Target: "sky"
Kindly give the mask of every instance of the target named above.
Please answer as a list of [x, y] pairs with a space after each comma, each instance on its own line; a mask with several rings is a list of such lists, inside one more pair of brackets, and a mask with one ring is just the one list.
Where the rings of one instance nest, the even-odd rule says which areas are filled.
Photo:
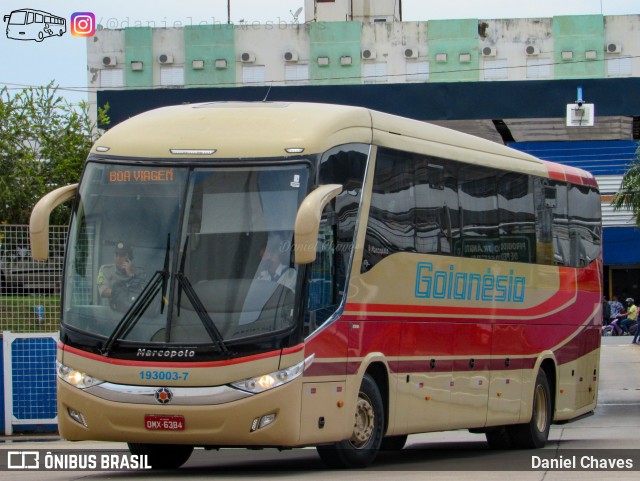
[[[72, 103], [87, 99], [86, 38], [73, 36], [68, 30], [62, 37], [51, 37], [39, 42], [8, 39], [5, 33], [7, 22], [0, 24], [0, 90], [4, 85], [13, 91], [29, 86], [45, 85], [52, 81], [61, 88], [61, 92]], [[191, 24], [227, 22], [227, 0], [56, 0], [0, 0], [0, 19], [15, 9], [26, 8], [38, 9], [66, 18], [69, 26], [72, 14], [76, 12], [90, 12], [95, 15], [96, 23], [106, 28], [120, 28], [139, 25], [162, 27], [182, 26]], [[551, 17], [561, 15], [594, 14], [613, 15], [640, 14], [640, 0], [537, 0], [531, 1], [505, 0], [403, 0], [403, 21], [471, 18], [486, 19]], [[231, 0], [231, 21], [236, 24], [242, 21], [250, 23], [284, 22], [291, 23], [297, 9], [304, 6], [304, 0]], [[299, 17], [300, 22], [304, 21], [304, 11]]]

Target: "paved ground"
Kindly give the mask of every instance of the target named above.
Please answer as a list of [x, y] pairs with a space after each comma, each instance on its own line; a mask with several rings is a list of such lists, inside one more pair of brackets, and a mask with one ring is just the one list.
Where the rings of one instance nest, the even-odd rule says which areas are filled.
[[[361, 471], [343, 471], [333, 474], [320, 461], [314, 449], [304, 449], [281, 452], [275, 450], [253, 451], [232, 449], [215, 452], [197, 450], [179, 472], [52, 472], [0, 471], [0, 479], [24, 480], [113, 479], [123, 480], [185, 477], [189, 479], [280, 479], [284, 478], [318, 480], [336, 475], [343, 479], [382, 480], [395, 479], [464, 480], [473, 481], [510, 479], [544, 481], [567, 480], [640, 480], [640, 346], [631, 345], [629, 337], [603, 338], [599, 400], [595, 415], [575, 423], [552, 427], [548, 446], [543, 450], [532, 451], [500, 452], [488, 450], [483, 436], [461, 431], [410, 436], [407, 447], [399, 453], [383, 453], [372, 468]], [[125, 444], [88, 442], [70, 443], [51, 435], [22, 435], [0, 438], [0, 450], [88, 450], [95, 453], [125, 448]], [[578, 465], [582, 456], [599, 456], [612, 459], [631, 460], [635, 469], [614, 471], [593, 468], [577, 471], [566, 469], [559, 470], [531, 469], [534, 455], [543, 458], [557, 456], [570, 460], [576, 455]]]

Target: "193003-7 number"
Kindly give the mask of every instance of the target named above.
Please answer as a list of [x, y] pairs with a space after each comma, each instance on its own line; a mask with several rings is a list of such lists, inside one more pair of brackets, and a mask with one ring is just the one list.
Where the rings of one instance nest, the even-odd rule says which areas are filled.
[[186, 381], [188, 377], [189, 373], [184, 371], [183, 372], [175, 371], [169, 371], [147, 370], [143, 370], [139, 372], [140, 377], [142, 380], [165, 381]]

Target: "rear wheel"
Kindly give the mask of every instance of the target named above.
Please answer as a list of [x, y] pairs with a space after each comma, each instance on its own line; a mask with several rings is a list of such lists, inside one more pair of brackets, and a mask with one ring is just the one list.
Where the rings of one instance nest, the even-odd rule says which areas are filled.
[[507, 427], [507, 432], [514, 448], [528, 449], [539, 448], [543, 448], [547, 441], [552, 420], [552, 404], [550, 388], [545, 372], [541, 369], [537, 376], [534, 390], [533, 407], [531, 419], [528, 423]]
[[188, 445], [173, 445], [149, 444], [127, 443], [131, 453], [137, 455], [146, 455], [149, 463], [153, 469], [176, 469], [183, 465], [189, 458], [194, 448]]
[[353, 432], [350, 438], [332, 445], [318, 446], [317, 450], [322, 460], [332, 468], [362, 468], [371, 464], [377, 455], [383, 438], [384, 420], [384, 407], [381, 394], [376, 383], [369, 375], [365, 374], [359, 391]]
[[502, 450], [509, 449], [513, 447], [511, 440], [507, 431], [507, 428], [503, 426], [487, 431], [485, 434], [488, 444], [491, 449]]

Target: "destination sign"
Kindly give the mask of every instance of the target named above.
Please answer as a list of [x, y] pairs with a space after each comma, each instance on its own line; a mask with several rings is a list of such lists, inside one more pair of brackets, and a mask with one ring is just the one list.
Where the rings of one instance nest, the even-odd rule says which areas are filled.
[[108, 182], [113, 183], [153, 183], [174, 182], [174, 169], [114, 169], [109, 171]]

